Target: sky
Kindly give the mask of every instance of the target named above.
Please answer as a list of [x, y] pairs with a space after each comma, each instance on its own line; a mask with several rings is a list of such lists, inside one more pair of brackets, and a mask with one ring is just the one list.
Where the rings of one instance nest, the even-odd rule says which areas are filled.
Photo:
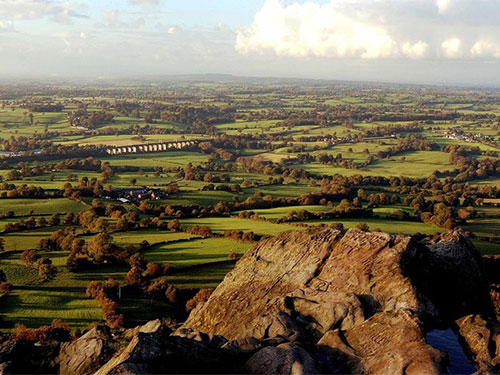
[[85, 0], [0, 0], [0, 77], [120, 77], [218, 73], [244, 76], [313, 78], [342, 80], [500, 86], [500, 0]]

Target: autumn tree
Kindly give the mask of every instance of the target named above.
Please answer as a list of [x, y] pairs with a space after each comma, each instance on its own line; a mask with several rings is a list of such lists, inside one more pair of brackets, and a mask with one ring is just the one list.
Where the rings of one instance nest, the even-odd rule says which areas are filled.
[[37, 260], [37, 265], [39, 276], [42, 277], [43, 281], [47, 281], [52, 279], [56, 276], [57, 272], [57, 268], [53, 265], [52, 261], [48, 258], [41, 258]]
[[21, 261], [28, 267], [30, 267], [34, 265], [41, 257], [36, 250], [33, 250], [28, 249], [24, 250], [20, 257]]
[[112, 236], [106, 233], [99, 233], [90, 240], [87, 246], [87, 253], [89, 257], [93, 259], [97, 262], [101, 262], [107, 257], [113, 255], [114, 247], [112, 242], [113, 240]]
[[180, 231], [181, 227], [181, 225], [180, 223], [176, 218], [168, 223], [168, 229], [173, 232], [177, 232]]

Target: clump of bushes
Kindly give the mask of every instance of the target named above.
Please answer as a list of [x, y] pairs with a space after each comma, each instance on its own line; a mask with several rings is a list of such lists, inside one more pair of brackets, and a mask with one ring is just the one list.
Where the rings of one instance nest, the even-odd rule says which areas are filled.
[[24, 250], [20, 257], [21, 261], [25, 264], [26, 267], [32, 267], [38, 270], [39, 275], [42, 281], [47, 281], [52, 279], [56, 276], [58, 271], [56, 266], [54, 266], [51, 259], [45, 257], [41, 257], [36, 250], [26, 249], [28, 250]]
[[15, 328], [14, 339], [22, 339], [27, 341], [44, 343], [49, 342], [66, 342], [72, 340], [71, 329], [69, 325], [65, 323], [58, 319], [52, 321], [51, 326], [42, 326], [38, 328], [28, 328], [23, 324], [16, 324]]
[[106, 322], [110, 328], [118, 328], [123, 326], [124, 320], [123, 314], [118, 314], [118, 303], [112, 299], [118, 295], [119, 283], [112, 279], [109, 279], [104, 283], [96, 281], [90, 281], [87, 286], [86, 291], [86, 297], [95, 298], [102, 310]]

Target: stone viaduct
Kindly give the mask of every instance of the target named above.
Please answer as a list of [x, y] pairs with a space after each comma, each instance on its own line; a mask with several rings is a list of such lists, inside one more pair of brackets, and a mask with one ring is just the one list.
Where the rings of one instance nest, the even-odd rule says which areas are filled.
[[181, 150], [191, 148], [197, 145], [199, 141], [189, 140], [191, 141], [166, 142], [146, 144], [123, 146], [115, 146], [106, 148], [106, 152], [111, 155], [127, 154], [140, 153], [150, 153], [167, 151], [174, 150]]

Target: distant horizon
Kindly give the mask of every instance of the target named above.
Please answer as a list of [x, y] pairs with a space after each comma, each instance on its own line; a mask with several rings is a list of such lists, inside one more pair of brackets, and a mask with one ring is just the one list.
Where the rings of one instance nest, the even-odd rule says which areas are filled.
[[0, 27], [1, 75], [9, 78], [20, 77], [121, 77], [151, 75], [204, 74], [208, 72], [221, 72], [238, 76], [261, 77], [299, 77], [310, 79], [495, 87], [500, 86], [500, 2], [496, 0], [238, 0], [191, 0], [187, 1], [163, 0], [77, 0], [69, 2], [62, 0], [1, 0], [0, 5]]
[[96, 83], [96, 81], [109, 82], [125, 81], [142, 82], [148, 84], [154, 83], [151, 80], [160, 80], [160, 83], [173, 81], [182, 82], [187, 82], [199, 80], [216, 81], [223, 81], [223, 78], [232, 78], [235, 82], [258, 80], [287, 81], [299, 81], [312, 82], [356, 84], [417, 86], [428, 87], [458, 89], [491, 89], [496, 90], [500, 89], [500, 83], [496, 84], [492, 84], [465, 82], [456, 82], [448, 83], [444, 82], [420, 81], [392, 81], [374, 80], [366, 79], [362, 80], [320, 77], [295, 76], [255, 75], [240, 75], [229, 73], [212, 73], [190, 73], [168, 74], [145, 74], [141, 75], [137, 74], [109, 76], [105, 76], [47, 75], [18, 75], [16, 76], [0, 75], [0, 84], [11, 83], [16, 83], [12, 81], [22, 81], [22, 83], [32, 83], [36, 82], [41, 83], [58, 82], [75, 83]]

